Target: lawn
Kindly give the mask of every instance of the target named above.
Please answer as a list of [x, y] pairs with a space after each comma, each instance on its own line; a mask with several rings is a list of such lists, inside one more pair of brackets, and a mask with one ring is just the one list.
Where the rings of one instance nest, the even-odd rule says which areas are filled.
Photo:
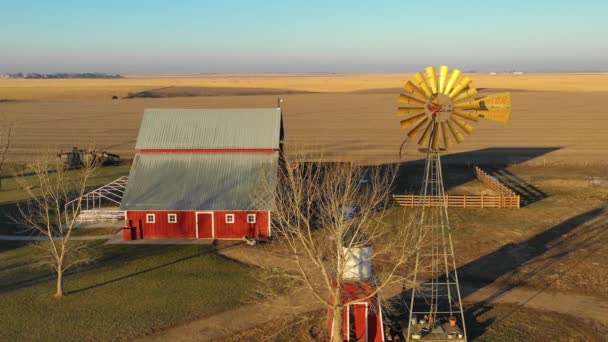
[[[27, 199], [27, 192], [19, 188], [16, 179], [11, 176], [5, 176], [0, 193], [0, 235], [27, 234], [27, 232], [23, 232], [23, 228], [14, 223], [14, 219], [19, 218], [19, 214], [17, 206], [18, 202]], [[130, 165], [126, 164], [124, 165], [110, 166], [106, 166], [98, 168], [90, 179], [88, 185], [91, 190], [108, 183], [120, 177], [128, 175], [130, 169]], [[29, 176], [28, 182], [36, 183], [32, 176]], [[68, 172], [76, 172], [75, 170]]]
[[44, 341], [124, 340], [151, 333], [159, 329], [234, 308], [247, 299], [253, 282], [252, 269], [217, 255], [212, 246], [189, 245], [177, 246], [147, 245], [143, 246], [105, 245], [98, 242], [91, 243], [91, 247], [98, 251], [100, 258], [96, 263], [69, 275], [65, 279], [65, 289], [68, 295], [59, 300], [52, 297], [54, 290], [54, 280], [48, 271], [32, 269], [30, 263], [37, 250], [31, 246], [20, 243], [0, 242], [0, 322], [0, 341]]
[[[91, 189], [93, 189], [110, 182], [120, 177], [128, 175], [130, 168], [130, 164], [125, 164], [123, 165], [99, 167], [89, 180], [88, 185]], [[2, 191], [0, 191], [0, 204], [11, 203], [17, 201], [23, 200], [27, 198], [27, 192], [22, 190], [17, 182], [16, 178], [11, 175], [3, 175], [4, 178], [2, 182]], [[32, 176], [26, 176], [26, 180], [30, 183], [35, 184], [37, 180]], [[77, 170], [71, 170], [67, 173], [77, 172]]]

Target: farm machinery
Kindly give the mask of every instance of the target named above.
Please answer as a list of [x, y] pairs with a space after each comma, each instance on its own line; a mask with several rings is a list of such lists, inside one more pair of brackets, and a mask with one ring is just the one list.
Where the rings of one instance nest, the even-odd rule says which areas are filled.
[[99, 165], [115, 165], [121, 160], [119, 155], [103, 151], [80, 149], [75, 147], [70, 151], [60, 151], [56, 156], [61, 159], [65, 165], [71, 168], [79, 168], [90, 163], [99, 163]]

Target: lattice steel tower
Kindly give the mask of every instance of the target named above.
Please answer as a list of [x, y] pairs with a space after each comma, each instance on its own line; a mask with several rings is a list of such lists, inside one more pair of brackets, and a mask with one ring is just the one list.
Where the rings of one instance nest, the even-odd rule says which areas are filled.
[[510, 115], [511, 98], [509, 93], [479, 96], [477, 90], [470, 86], [471, 80], [468, 76], [461, 76], [460, 70], [455, 69], [448, 75], [448, 66], [441, 66], [437, 76], [434, 67], [426, 67], [424, 76], [421, 72], [414, 75], [416, 84], [408, 81], [404, 87], [405, 93], [400, 95], [399, 101], [407, 106], [398, 108], [399, 116], [410, 116], [400, 122], [402, 128], [409, 128], [408, 139], [420, 135], [418, 142], [424, 149], [426, 160], [423, 180], [418, 203], [420, 210], [417, 217], [420, 231], [420, 242], [416, 255], [414, 274], [414, 287], [411, 291], [407, 300], [409, 315], [406, 340], [443, 340], [450, 339], [466, 341], [466, 331], [448, 215], [448, 198], [445, 196], [440, 154], [452, 145], [452, 136], [459, 144], [464, 138], [462, 133], [471, 134], [473, 130], [472, 122], [476, 122], [481, 117], [500, 122], [508, 122]]
[[[445, 197], [440, 152], [429, 149], [426, 152], [426, 159], [424, 175], [420, 196], [420, 209], [418, 221], [422, 243], [417, 250], [414, 273], [414, 284], [419, 284], [410, 291], [409, 306], [409, 313], [407, 334], [408, 338], [417, 335], [426, 339], [447, 339], [449, 333], [454, 338], [464, 338], [466, 331], [452, 241], [447, 206], [447, 198]], [[450, 326], [450, 319], [456, 323]]]

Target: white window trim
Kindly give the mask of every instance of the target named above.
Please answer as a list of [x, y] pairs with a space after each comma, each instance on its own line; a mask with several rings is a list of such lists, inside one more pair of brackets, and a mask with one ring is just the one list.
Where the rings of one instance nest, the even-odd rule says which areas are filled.
[[[146, 223], [155, 223], [155, 214], [146, 214]], [[151, 217], [151, 221], [150, 219]]]
[[[235, 222], [235, 214], [226, 214], [225, 217], [225, 223], [230, 224], [234, 224]], [[230, 220], [229, 221], [229, 216], [232, 219]]]
[[[171, 224], [177, 224], [177, 214], [173, 213], [169, 213], [171, 214], [168, 214], [168, 223]], [[171, 220], [172, 216], [174, 219], [174, 221]]]
[[[257, 219], [257, 215], [255, 214], [248, 214], [247, 217], [247, 223], [252, 224], [256, 223]], [[253, 219], [253, 221], [250, 221], [251, 216]]]

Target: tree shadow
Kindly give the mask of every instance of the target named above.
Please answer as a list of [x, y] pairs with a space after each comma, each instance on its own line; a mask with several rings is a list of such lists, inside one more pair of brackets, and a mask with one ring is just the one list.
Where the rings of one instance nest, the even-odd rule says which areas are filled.
[[[589, 222], [596, 218], [605, 215], [605, 208], [599, 207], [575, 216], [520, 243], [511, 243], [504, 246], [492, 253], [462, 266], [457, 270], [460, 279], [466, 280], [461, 287], [461, 297], [465, 297], [492, 283], [502, 276], [513, 272], [523, 265], [539, 257], [540, 259], [534, 261], [534, 267], [509, 280], [490, 295], [466, 309], [465, 316], [469, 318], [468, 324], [473, 326], [475, 334], [468, 336], [473, 339], [483, 334], [486, 330], [477, 325], [477, 318], [492, 309], [494, 302], [515, 288], [525, 285], [527, 281], [551, 268], [573, 252], [585, 249], [592, 249], [592, 253], [587, 253], [586, 257], [579, 260], [561, 273], [568, 272], [596, 252], [605, 242], [601, 240], [608, 235], [603, 222]], [[500, 320], [503, 320], [534, 297], [533, 295]], [[537, 295], [549, 287], [550, 283], [538, 289]], [[556, 254], [548, 255], [552, 251], [556, 251]]]
[[[65, 292], [69, 295], [83, 292], [94, 289], [128, 279], [177, 264], [189, 260], [209, 254], [216, 254], [221, 258], [242, 264], [241, 262], [226, 257], [217, 253], [218, 251], [233, 248], [240, 245], [238, 244], [232, 244], [214, 248], [207, 245], [199, 245], [199, 252], [164, 263], [141, 270], [117, 277], [102, 282]], [[173, 245], [166, 245], [161, 249], [171, 248]]]
[[[469, 340], [474, 340], [484, 334], [491, 325], [500, 322], [493, 318], [480, 318], [493, 308], [495, 301], [513, 289], [523, 285], [534, 276], [541, 273], [562, 260], [571, 253], [582, 249], [596, 247], [586, 258], [602, 247], [604, 237], [608, 236], [605, 226], [602, 222], [589, 222], [605, 214], [605, 208], [598, 207], [575, 216], [561, 223], [535, 235], [524, 241], [517, 243], [509, 243], [495, 251], [459, 267], [457, 271], [460, 282], [461, 298], [465, 298], [486, 286], [493, 283], [503, 276], [512, 273], [522, 266], [530, 263], [534, 259], [534, 267], [503, 283], [501, 287], [482, 300], [465, 307], [465, 320]], [[411, 289], [404, 289], [400, 294], [387, 300], [395, 309], [386, 314], [392, 325], [407, 325], [408, 311], [407, 304], [411, 297]], [[576, 264], [567, 269], [566, 272], [579, 264], [584, 260], [579, 260]], [[525, 304], [525, 302], [510, 312], [507, 316]], [[540, 293], [550, 285], [538, 289]]]

